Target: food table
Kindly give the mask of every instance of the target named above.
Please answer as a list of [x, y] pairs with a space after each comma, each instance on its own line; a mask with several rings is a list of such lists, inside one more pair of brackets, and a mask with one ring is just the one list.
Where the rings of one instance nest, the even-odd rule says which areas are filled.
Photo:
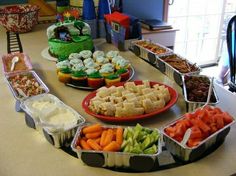
[[[59, 149], [57, 149], [47, 142], [43, 135], [37, 131], [27, 127], [24, 121], [24, 113], [19, 113], [14, 110], [15, 100], [4, 80], [4, 76], [1, 69], [1, 77], [0, 82], [1, 90], [0, 97], [1, 101], [0, 140], [0, 176], [25, 175], [45, 175], [102, 175], [132, 175], [135, 173], [113, 171], [109, 169], [90, 167], [84, 164], [78, 159]], [[86, 121], [104, 123], [99, 120], [85, 113], [82, 108], [81, 104], [84, 98], [90, 91], [79, 90], [68, 87], [61, 83], [57, 79], [55, 62], [49, 61], [41, 57], [41, 53], [47, 46], [46, 28], [51, 24], [41, 24], [36, 26], [34, 30], [30, 33], [20, 34], [20, 36], [24, 51], [30, 56], [34, 69], [50, 90], [50, 93], [55, 95], [65, 103], [70, 106], [83, 115]], [[236, 127], [233, 125], [230, 132], [225, 141], [218, 149], [209, 155], [198, 161], [175, 168], [158, 171], [142, 173], [142, 175], [198, 175], [220, 175], [230, 175], [236, 172], [235, 166], [236, 158], [235, 150], [236, 146], [236, 141], [233, 139], [236, 134]], [[160, 114], [148, 119], [143, 120], [138, 122], [145, 127], [153, 127], [160, 128], [171, 121], [185, 113], [185, 104], [181, 88], [173, 81], [156, 69], [141, 59], [137, 57], [131, 52], [121, 52], [122, 56], [129, 59], [135, 70], [135, 74], [133, 79], [148, 80], [161, 82], [174, 88], [179, 94], [179, 98], [176, 104], [170, 109]], [[94, 41], [96, 48], [105, 51], [116, 49], [113, 45], [105, 43], [105, 40], [98, 39]], [[1, 41], [0, 48], [0, 54], [5, 54], [7, 49], [5, 29], [0, 26], [0, 37]], [[120, 125], [135, 125], [136, 122], [118, 124]], [[225, 105], [228, 101], [220, 98], [221, 104]]]

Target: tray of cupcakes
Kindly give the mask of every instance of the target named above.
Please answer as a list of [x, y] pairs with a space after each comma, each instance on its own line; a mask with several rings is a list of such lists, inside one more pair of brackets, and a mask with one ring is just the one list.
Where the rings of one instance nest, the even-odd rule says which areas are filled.
[[118, 82], [128, 81], [132, 78], [134, 74], [134, 70], [129, 61], [121, 56], [118, 51], [110, 51], [106, 53], [102, 51], [95, 51], [93, 54], [90, 50], [85, 50], [78, 53], [73, 53], [65, 60], [61, 61], [56, 64], [58, 80], [63, 83], [64, 83], [68, 86], [80, 89], [86, 89], [91, 90], [96, 89], [105, 85], [109, 86]]

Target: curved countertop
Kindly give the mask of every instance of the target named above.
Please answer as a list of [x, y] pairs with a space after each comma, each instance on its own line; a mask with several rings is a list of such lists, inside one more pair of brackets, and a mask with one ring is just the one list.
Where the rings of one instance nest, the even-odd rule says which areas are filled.
[[[2, 70], [0, 72], [0, 105], [1, 109], [0, 114], [0, 175], [3, 176], [50, 176], [55, 175], [59, 176], [70, 175], [88, 175], [90, 176], [95, 175], [112, 176], [134, 175], [135, 173], [118, 172], [103, 168], [90, 167], [84, 164], [78, 159], [54, 147], [48, 143], [42, 134], [35, 130], [27, 127], [24, 120], [24, 113], [16, 112], [14, 108], [15, 104], [15, 100], [6, 83], [4, 77]], [[41, 24], [36, 26], [32, 32], [28, 33], [20, 34], [21, 41], [23, 46], [23, 51], [29, 55], [32, 61], [33, 67], [36, 72], [49, 88], [51, 93], [58, 97], [65, 103], [73, 108], [81, 114], [87, 121], [103, 123], [99, 120], [85, 113], [81, 106], [82, 100], [91, 91], [80, 90], [65, 86], [57, 80], [56, 69], [55, 62], [44, 59], [40, 54], [47, 46], [46, 28], [51, 24]], [[142, 175], [146, 175], [150, 176], [154, 175], [165, 176], [187, 175], [189, 176], [194, 175], [209, 176], [211, 175], [218, 176], [230, 175], [236, 172], [235, 164], [236, 162], [236, 152], [235, 154], [236, 142], [235, 138], [236, 132], [236, 126], [233, 125], [230, 132], [225, 141], [217, 150], [200, 160], [193, 163], [170, 169], [158, 171], [142, 173]], [[137, 57], [131, 52], [121, 52], [122, 57], [129, 59], [135, 70], [135, 74], [133, 79], [146, 80], [161, 82], [170, 86], [177, 90], [179, 97], [177, 102], [172, 108], [165, 112], [148, 119], [143, 120], [138, 122], [145, 127], [153, 127], [160, 128], [171, 121], [185, 113], [185, 105], [181, 89], [178, 85], [149, 64]], [[0, 26], [0, 54], [7, 54], [6, 36], [5, 29]], [[104, 51], [113, 50], [117, 50], [114, 46], [105, 42], [105, 40], [100, 39], [95, 41], [96, 48]], [[219, 98], [223, 107], [227, 107], [227, 101], [223, 98]], [[135, 125], [136, 122], [129, 122], [124, 125]]]

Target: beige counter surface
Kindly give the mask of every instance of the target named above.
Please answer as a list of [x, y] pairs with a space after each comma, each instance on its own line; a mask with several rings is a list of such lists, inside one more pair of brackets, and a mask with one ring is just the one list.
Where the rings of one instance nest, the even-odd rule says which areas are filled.
[[[85, 176], [100, 175], [107, 176], [114, 175], [134, 175], [135, 173], [116, 172], [108, 169], [90, 167], [85, 165], [78, 159], [59, 149], [54, 148], [51, 144], [47, 142], [43, 135], [37, 131], [27, 127], [24, 120], [24, 113], [16, 112], [14, 108], [15, 104], [15, 100], [6, 84], [4, 80], [4, 76], [1, 69], [0, 74], [0, 130], [0, 176], [54, 176], [64, 176], [87, 175]], [[42, 24], [37, 26], [32, 32], [19, 35], [20, 36], [24, 52], [30, 56], [34, 69], [40, 77], [49, 88], [51, 93], [59, 97], [62, 101], [76, 110], [83, 115], [86, 120], [90, 122], [97, 122], [104, 123], [99, 120], [85, 113], [80, 104], [89, 91], [74, 89], [66, 86], [57, 80], [55, 62], [49, 61], [42, 57], [41, 53], [47, 46], [46, 28], [50, 24]], [[196, 162], [179, 167], [160, 171], [142, 173], [142, 175], [158, 175], [166, 176], [179, 175], [224, 176], [236, 173], [236, 142], [235, 138], [236, 134], [236, 128], [234, 124], [224, 143], [215, 151], [206, 157]], [[181, 90], [175, 83], [162, 74], [156, 69], [130, 52], [121, 52], [121, 55], [130, 60], [135, 70], [135, 75], [133, 79], [150, 80], [164, 83], [176, 89], [179, 94], [179, 98], [177, 102], [172, 108], [165, 112], [148, 119], [138, 122], [144, 126], [161, 128], [162, 126], [178, 117], [185, 112], [185, 105]], [[5, 28], [0, 27], [0, 54], [6, 54], [7, 52]], [[106, 51], [116, 48], [102, 40], [95, 40], [96, 48]], [[127, 125], [135, 125], [136, 122], [124, 124]]]

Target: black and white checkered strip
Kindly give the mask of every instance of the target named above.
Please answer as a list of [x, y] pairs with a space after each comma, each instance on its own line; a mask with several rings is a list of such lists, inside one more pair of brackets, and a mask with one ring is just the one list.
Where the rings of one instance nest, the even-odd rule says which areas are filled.
[[20, 39], [19, 34], [17, 33], [7, 31], [6, 34], [7, 32], [7, 52], [10, 53], [15, 53], [17, 52], [22, 53], [23, 51], [22, 45]]

